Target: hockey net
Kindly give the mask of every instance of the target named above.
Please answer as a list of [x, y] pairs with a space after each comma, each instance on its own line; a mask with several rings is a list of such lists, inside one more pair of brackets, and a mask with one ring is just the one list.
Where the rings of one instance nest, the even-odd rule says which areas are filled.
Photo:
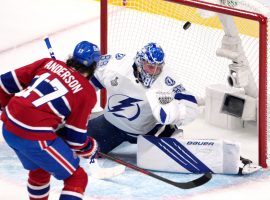
[[[267, 160], [270, 155], [268, 151], [269, 126], [270, 114], [269, 70], [266, 69], [269, 62], [269, 50], [267, 18], [269, 15], [269, 10], [255, 1], [241, 0], [211, 0], [211, 2], [191, 0], [101, 0], [101, 47], [102, 53], [113, 52], [132, 53], [135, 55], [136, 51], [149, 42], [156, 42], [160, 44], [166, 53], [166, 66], [189, 91], [203, 99], [206, 95], [206, 86], [213, 84], [219, 84], [228, 85], [229, 64], [241, 62], [249, 69], [252, 84], [249, 95], [258, 100], [258, 109], [256, 121], [256, 128], [258, 136], [258, 152], [259, 164], [265, 168], [267, 165]], [[235, 51], [241, 50], [241, 57], [234, 53], [227, 53], [226, 47]], [[187, 30], [183, 29], [184, 24], [188, 21], [192, 24]], [[231, 43], [230, 38], [239, 38], [241, 42]], [[100, 102], [104, 108], [105, 102], [104, 92]]]

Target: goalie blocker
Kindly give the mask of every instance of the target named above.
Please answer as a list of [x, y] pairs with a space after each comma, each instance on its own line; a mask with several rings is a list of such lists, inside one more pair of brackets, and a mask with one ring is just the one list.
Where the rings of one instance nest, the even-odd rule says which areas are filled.
[[191, 173], [204, 173], [208, 172], [226, 174], [247, 174], [252, 173], [260, 169], [261, 167], [252, 164], [251, 160], [240, 158], [240, 145], [237, 143], [233, 143], [229, 141], [215, 140], [193, 140], [174, 138], [159, 138], [152, 136], [139, 136], [137, 144], [138, 144], [137, 159], [137, 165], [142, 168], [153, 170], [170, 172]]

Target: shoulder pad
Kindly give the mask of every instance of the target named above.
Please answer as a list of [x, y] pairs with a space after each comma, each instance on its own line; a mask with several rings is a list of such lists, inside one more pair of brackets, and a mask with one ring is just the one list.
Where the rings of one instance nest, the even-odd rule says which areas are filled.
[[98, 62], [97, 67], [101, 67], [106, 66], [109, 62], [112, 56], [113, 55], [106, 54], [108, 55], [103, 55], [100, 57], [100, 61]]
[[115, 56], [116, 59], [119, 60], [121, 60], [124, 56], [125, 58], [125, 54], [120, 53], [116, 53]]
[[178, 85], [174, 87], [173, 86], [173, 91], [175, 94], [185, 92], [186, 91], [185, 87], [181, 84]]
[[110, 54], [102, 55], [100, 58], [100, 60], [97, 66], [98, 67], [103, 67], [107, 65], [111, 60], [115, 60], [115, 61], [123, 59], [125, 56], [126, 55], [121, 53], [118, 53], [114, 54]]

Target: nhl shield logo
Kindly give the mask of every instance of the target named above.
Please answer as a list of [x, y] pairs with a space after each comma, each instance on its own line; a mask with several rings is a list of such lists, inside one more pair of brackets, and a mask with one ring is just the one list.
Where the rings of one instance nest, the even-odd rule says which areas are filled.
[[118, 76], [117, 78], [116, 76], [114, 80], [111, 80], [111, 85], [113, 86], [117, 86], [118, 84], [118, 80], [117, 82], [118, 78]]
[[167, 76], [165, 79], [165, 84], [169, 86], [173, 86], [175, 83], [175, 82], [171, 77]]
[[115, 55], [115, 57], [117, 60], [121, 60], [125, 55], [126, 54], [118, 53]]

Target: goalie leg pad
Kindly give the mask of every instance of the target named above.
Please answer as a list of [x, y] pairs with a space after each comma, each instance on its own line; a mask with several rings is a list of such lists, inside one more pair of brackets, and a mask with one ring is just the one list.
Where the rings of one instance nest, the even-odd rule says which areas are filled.
[[205, 173], [207, 172], [229, 174], [237, 174], [239, 169], [240, 147], [237, 143], [232, 143], [227, 141], [217, 140], [191, 140], [176, 138], [159, 138], [152, 136], [139, 136], [138, 140], [137, 163], [138, 166], [143, 168], [160, 171], [187, 173]]

